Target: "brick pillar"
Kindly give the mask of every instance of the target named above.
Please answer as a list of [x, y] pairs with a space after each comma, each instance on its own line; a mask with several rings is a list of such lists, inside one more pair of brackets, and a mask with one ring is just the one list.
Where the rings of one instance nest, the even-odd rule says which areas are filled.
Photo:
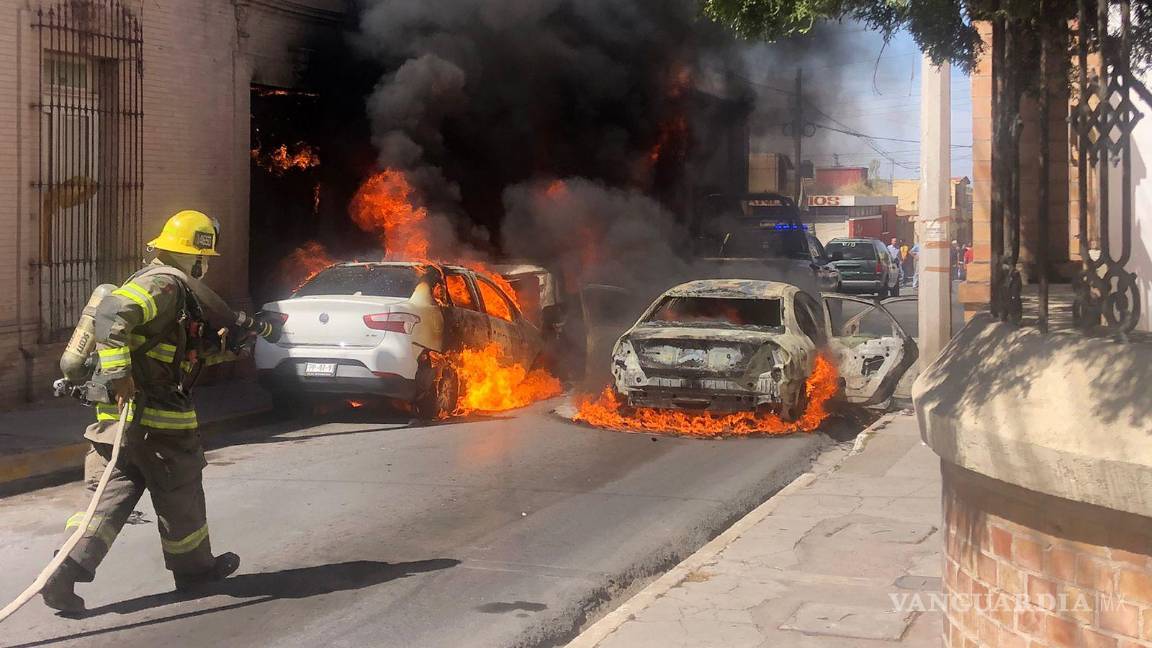
[[945, 461], [942, 465], [944, 518], [946, 524], [944, 582], [947, 605], [943, 631], [944, 645], [951, 648], [1044, 646], [1054, 648], [1105, 646], [1112, 648], [1143, 648], [1152, 640], [1152, 519], [1043, 494], [983, 476]]
[[[986, 47], [971, 75], [973, 164], [972, 171], [972, 230], [973, 262], [967, 266], [967, 278], [958, 288], [958, 298], [965, 311], [965, 319], [986, 308], [990, 300], [990, 236], [992, 121], [991, 103], [992, 95], [992, 61], [990, 47]], [[981, 21], [977, 26], [982, 39], [987, 45], [992, 39], [991, 23]]]

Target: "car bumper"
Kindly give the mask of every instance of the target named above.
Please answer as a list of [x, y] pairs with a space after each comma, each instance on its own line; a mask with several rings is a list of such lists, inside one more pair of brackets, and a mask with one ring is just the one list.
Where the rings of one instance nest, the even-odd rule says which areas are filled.
[[879, 279], [859, 280], [861, 279], [842, 279], [840, 285], [840, 292], [857, 293], [861, 293], [878, 292], [886, 288], [883, 282]]
[[287, 360], [274, 369], [258, 370], [258, 383], [270, 392], [296, 394], [320, 394], [350, 396], [376, 396], [409, 401], [415, 398], [416, 392], [415, 380], [392, 374], [375, 374], [361, 364], [345, 360], [338, 362], [336, 376], [322, 376], [308, 375], [305, 370], [307, 362]]
[[[415, 395], [415, 381], [419, 356], [423, 349], [413, 344], [408, 336], [395, 335], [387, 337], [376, 347], [286, 346], [259, 340], [255, 351], [255, 362], [260, 382], [271, 391], [299, 393], [353, 394], [373, 395], [410, 400]], [[335, 375], [309, 375], [306, 370], [308, 363], [330, 363], [336, 365]]]
[[684, 390], [644, 389], [631, 391], [626, 394], [628, 404], [635, 407], [715, 413], [719, 414], [754, 411], [761, 408], [772, 409], [780, 405], [778, 396], [749, 393], [722, 393], [700, 390], [696, 391]]
[[626, 387], [617, 380], [616, 387], [631, 406], [673, 410], [708, 412], [720, 414], [755, 411], [765, 409], [776, 411], [794, 402], [804, 387], [803, 381], [785, 380], [778, 382], [763, 377], [755, 390], [742, 389], [734, 381], [723, 379], [680, 379], [657, 378], [647, 380], [643, 387]]

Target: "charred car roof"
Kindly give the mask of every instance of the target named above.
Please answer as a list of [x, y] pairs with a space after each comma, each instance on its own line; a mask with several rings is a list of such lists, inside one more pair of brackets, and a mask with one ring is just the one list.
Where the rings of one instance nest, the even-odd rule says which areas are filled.
[[718, 279], [714, 280], [696, 280], [681, 284], [670, 289], [663, 294], [667, 296], [682, 297], [726, 297], [756, 299], [781, 299], [789, 294], [799, 290], [796, 286], [787, 283], [761, 280], [741, 279]]

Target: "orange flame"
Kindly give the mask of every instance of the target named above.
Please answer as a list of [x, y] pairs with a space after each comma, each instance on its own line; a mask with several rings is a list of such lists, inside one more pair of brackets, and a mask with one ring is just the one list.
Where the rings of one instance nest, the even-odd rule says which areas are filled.
[[373, 175], [359, 188], [350, 205], [351, 217], [363, 231], [376, 233], [386, 251], [385, 258], [401, 260], [422, 260], [428, 258], [429, 240], [426, 223], [427, 211], [423, 208], [413, 206], [411, 200], [414, 190], [402, 172], [388, 169]]
[[259, 166], [277, 175], [281, 175], [293, 169], [304, 170], [318, 166], [320, 162], [318, 154], [314, 148], [304, 143], [297, 143], [297, 152], [290, 152], [287, 145], [283, 144], [276, 148], [268, 155], [264, 155], [259, 148], [251, 149], [250, 154], [254, 162]]
[[648, 153], [648, 162], [654, 165], [667, 155], [671, 155], [676, 159], [683, 159], [686, 153], [685, 147], [689, 130], [687, 119], [682, 115], [678, 115], [661, 124], [657, 140]]
[[474, 412], [495, 412], [523, 407], [533, 402], [559, 395], [563, 391], [561, 382], [544, 370], [536, 369], [530, 371], [520, 364], [505, 357], [500, 347], [495, 343], [490, 343], [481, 349], [466, 348], [451, 358], [461, 382], [462, 394], [455, 415], [464, 415]]
[[364, 406], [365, 403], [363, 401], [355, 400], [346, 400], [348, 406], [353, 409], [358, 409]]
[[772, 414], [760, 415], [749, 412], [722, 415], [642, 408], [626, 413], [622, 409], [622, 404], [608, 387], [595, 399], [587, 398], [578, 403], [578, 410], [575, 419], [595, 426], [616, 430], [672, 433], [677, 435], [708, 438], [725, 436], [776, 435], [813, 431], [828, 417], [827, 403], [838, 391], [837, 373], [833, 363], [818, 355], [813, 372], [806, 382], [808, 405], [803, 415], [796, 421], [788, 422]]
[[328, 254], [323, 245], [315, 241], [310, 241], [295, 250], [281, 262], [280, 271], [286, 286], [292, 286], [294, 291], [321, 271], [336, 263]]

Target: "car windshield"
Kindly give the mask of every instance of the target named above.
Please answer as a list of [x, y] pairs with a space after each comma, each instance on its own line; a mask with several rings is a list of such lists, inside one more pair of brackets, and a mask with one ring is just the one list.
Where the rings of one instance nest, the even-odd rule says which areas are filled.
[[772, 258], [811, 259], [806, 233], [799, 229], [778, 229], [755, 227], [753, 228], [742, 228], [730, 232], [725, 235], [717, 256], [724, 258]]
[[398, 297], [407, 298], [411, 296], [420, 280], [416, 268], [409, 266], [388, 266], [364, 265], [362, 266], [335, 266], [322, 271], [299, 288], [293, 296], [297, 297], [325, 295], [357, 295], [383, 297]]
[[826, 251], [830, 259], [834, 261], [845, 260], [875, 260], [877, 257], [875, 246], [869, 241], [831, 241], [826, 246]]
[[782, 308], [780, 299], [767, 299], [711, 297], [666, 296], [644, 321], [650, 324], [686, 324], [696, 326], [777, 328], [782, 326]]

